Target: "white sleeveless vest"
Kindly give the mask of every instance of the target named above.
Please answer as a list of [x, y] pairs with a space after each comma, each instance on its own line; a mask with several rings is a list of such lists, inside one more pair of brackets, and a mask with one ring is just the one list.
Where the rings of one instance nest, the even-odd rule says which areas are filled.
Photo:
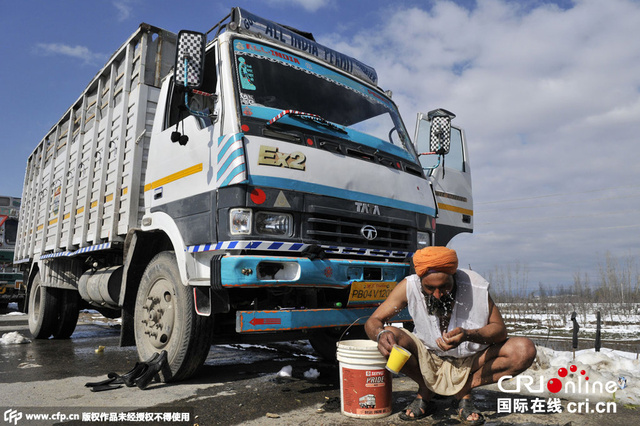
[[[489, 283], [481, 276], [474, 271], [458, 269], [455, 275], [457, 288], [455, 298], [455, 302], [447, 331], [450, 331], [457, 327], [461, 327], [465, 329], [478, 329], [488, 324], [489, 317], [488, 298], [488, 291]], [[458, 358], [470, 356], [485, 349], [488, 345], [465, 341], [457, 347], [445, 352], [437, 346], [436, 341], [441, 335], [437, 316], [427, 314], [426, 302], [421, 287], [420, 278], [415, 274], [407, 277], [407, 290], [408, 310], [415, 323], [414, 333], [425, 345], [429, 350], [433, 351], [439, 356], [446, 356]]]

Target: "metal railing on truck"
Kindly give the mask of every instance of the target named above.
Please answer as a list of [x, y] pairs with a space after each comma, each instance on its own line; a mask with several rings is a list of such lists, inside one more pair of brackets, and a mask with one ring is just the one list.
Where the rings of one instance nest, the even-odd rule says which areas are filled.
[[174, 62], [177, 35], [143, 23], [138, 29], [116, 52], [94, 78], [76, 101], [40, 142], [28, 159], [24, 183], [21, 214], [15, 256], [16, 262], [24, 262], [46, 253], [72, 255], [80, 250], [123, 239], [130, 227], [139, 226], [144, 210], [144, 170], [152, 126], [162, 78], [167, 75]]

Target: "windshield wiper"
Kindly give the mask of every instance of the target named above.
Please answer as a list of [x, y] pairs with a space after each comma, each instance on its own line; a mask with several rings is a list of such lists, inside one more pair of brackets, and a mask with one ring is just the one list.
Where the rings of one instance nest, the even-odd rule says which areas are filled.
[[321, 125], [327, 127], [332, 130], [342, 133], [346, 134], [348, 132], [340, 127], [330, 122], [318, 115], [294, 110], [283, 110], [266, 123], [267, 127], [275, 123], [279, 120], [286, 116], [293, 116], [304, 120], [308, 120]]

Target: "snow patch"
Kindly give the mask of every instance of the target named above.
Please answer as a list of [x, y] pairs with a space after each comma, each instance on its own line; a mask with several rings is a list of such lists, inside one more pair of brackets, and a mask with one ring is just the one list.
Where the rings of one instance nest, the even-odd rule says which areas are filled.
[[318, 370], [313, 368], [310, 368], [308, 371], [304, 372], [304, 378], [309, 379], [316, 379], [318, 378], [320, 374]]
[[17, 344], [31, 343], [31, 341], [16, 331], [12, 332], [4, 333], [0, 339], [0, 344], [4, 345]]
[[[537, 346], [538, 351], [536, 359], [530, 368], [520, 374], [521, 379], [514, 378], [503, 382], [502, 387], [506, 389], [516, 389], [519, 380], [521, 385], [518, 394], [547, 398], [559, 398], [574, 401], [583, 401], [587, 399], [598, 401], [614, 401], [624, 404], [640, 404], [640, 360], [636, 359], [636, 354], [627, 352], [603, 348], [598, 353], [593, 349], [577, 351], [574, 359], [572, 351], [556, 351], [545, 347]], [[562, 388], [557, 392], [551, 392], [546, 385], [552, 379], [559, 379], [562, 383]], [[498, 384], [490, 385], [491, 389], [500, 390]], [[565, 376], [559, 373], [561, 369], [566, 369]], [[524, 384], [529, 383], [529, 387]]]
[[292, 366], [290, 365], [288, 365], [284, 367], [277, 373], [277, 377], [291, 377], [292, 375]]

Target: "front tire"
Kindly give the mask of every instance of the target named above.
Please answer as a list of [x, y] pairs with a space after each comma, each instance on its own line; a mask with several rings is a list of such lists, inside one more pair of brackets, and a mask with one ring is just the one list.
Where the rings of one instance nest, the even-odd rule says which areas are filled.
[[56, 288], [46, 287], [42, 286], [42, 282], [39, 273], [34, 277], [29, 297], [28, 323], [30, 332], [35, 339], [48, 339], [52, 334], [57, 324], [59, 309], [59, 293]]
[[143, 361], [151, 357], [154, 353], [166, 350], [168, 354], [168, 367], [159, 372], [163, 382], [177, 381], [189, 378], [204, 362], [210, 349], [213, 317], [197, 316], [194, 304], [193, 292], [191, 288], [182, 284], [174, 252], [162, 252], [155, 256], [148, 265], [141, 280], [137, 295], [134, 313], [135, 328], [134, 329], [136, 344], [139, 356]]

